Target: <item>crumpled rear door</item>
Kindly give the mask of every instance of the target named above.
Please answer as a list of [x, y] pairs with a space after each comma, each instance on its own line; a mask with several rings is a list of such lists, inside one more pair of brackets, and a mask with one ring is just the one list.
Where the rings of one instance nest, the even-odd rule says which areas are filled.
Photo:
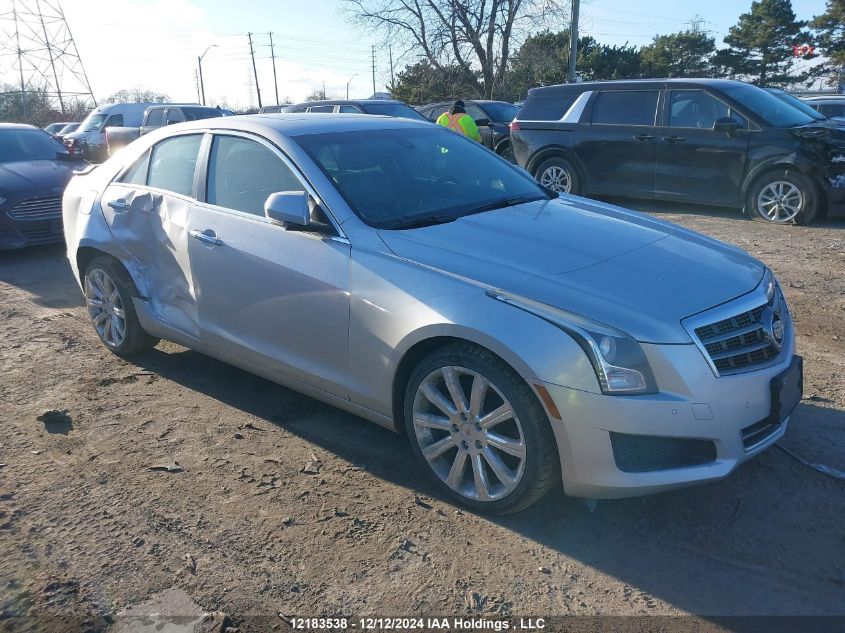
[[107, 222], [116, 240], [129, 255], [127, 263], [141, 294], [149, 299], [153, 313], [167, 325], [199, 339], [197, 304], [188, 256], [188, 217], [192, 203], [189, 199], [115, 182], [104, 191], [101, 205]]

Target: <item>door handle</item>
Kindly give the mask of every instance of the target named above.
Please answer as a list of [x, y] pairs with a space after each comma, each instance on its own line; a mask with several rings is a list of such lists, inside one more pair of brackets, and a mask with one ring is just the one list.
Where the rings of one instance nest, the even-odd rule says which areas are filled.
[[663, 137], [663, 141], [671, 143], [676, 143], [685, 141], [685, 137], [675, 136], [666, 136], [668, 137]]
[[653, 135], [647, 134], [638, 134], [633, 136], [634, 139], [641, 142], [646, 141], [652, 140], [655, 138]]
[[213, 231], [209, 230], [205, 232], [196, 230], [192, 230], [188, 233], [191, 237], [208, 244], [216, 246], [220, 246], [224, 244], [223, 240], [217, 237]]
[[109, 203], [106, 204], [117, 212], [124, 212], [130, 210], [130, 204], [126, 200], [118, 199], [107, 202]]

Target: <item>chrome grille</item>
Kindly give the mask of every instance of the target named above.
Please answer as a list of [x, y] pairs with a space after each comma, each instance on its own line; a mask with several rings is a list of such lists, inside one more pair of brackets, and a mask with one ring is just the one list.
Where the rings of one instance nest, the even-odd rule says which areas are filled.
[[[737, 314], [695, 327], [694, 332], [703, 351], [708, 355], [712, 365], [719, 375], [749, 371], [776, 359], [780, 355], [782, 348], [789, 344], [788, 312], [779, 288], [776, 286], [771, 298], [767, 303], [764, 296], [760, 297], [760, 304], [745, 309]], [[772, 312], [778, 312], [784, 322], [785, 332], [782, 344], [778, 345], [773, 341], [771, 332], [767, 332], [768, 321]]]
[[62, 209], [62, 197], [45, 197], [43, 198], [35, 198], [21, 202], [8, 211], [8, 215], [12, 218], [18, 220], [38, 220], [53, 219], [61, 217]]

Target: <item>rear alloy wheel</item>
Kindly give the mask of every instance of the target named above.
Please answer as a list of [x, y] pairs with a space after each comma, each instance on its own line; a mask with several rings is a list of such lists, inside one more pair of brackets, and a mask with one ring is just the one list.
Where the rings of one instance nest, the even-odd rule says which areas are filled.
[[445, 491], [465, 504], [482, 511], [505, 513], [521, 510], [540, 498], [559, 480], [559, 460], [554, 439], [545, 412], [527, 385], [510, 367], [485, 350], [466, 344], [441, 349], [424, 359], [411, 378], [406, 395], [406, 425], [413, 449]]
[[817, 209], [817, 198], [815, 190], [811, 182], [801, 174], [789, 172], [773, 172], [758, 180], [749, 193], [748, 204], [753, 218], [777, 224], [808, 224], [814, 219]]
[[566, 159], [559, 157], [553, 157], [543, 162], [536, 171], [536, 180], [542, 185], [548, 189], [561, 193], [571, 193], [576, 194], [580, 190], [577, 173], [573, 165]]
[[84, 292], [89, 315], [93, 326], [103, 344], [117, 355], [127, 355], [151, 349], [157, 344], [158, 339], [150, 336], [143, 330], [138, 320], [132, 301], [132, 281], [119, 263], [109, 257], [98, 257], [92, 261], [85, 272], [84, 281]]

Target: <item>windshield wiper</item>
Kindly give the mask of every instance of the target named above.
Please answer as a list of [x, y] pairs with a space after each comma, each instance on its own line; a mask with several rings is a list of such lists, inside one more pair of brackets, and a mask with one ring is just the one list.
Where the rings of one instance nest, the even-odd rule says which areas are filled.
[[457, 220], [456, 216], [450, 215], [431, 215], [433, 216], [413, 217], [409, 218], [392, 223], [384, 228], [388, 230], [396, 230], [418, 228], [448, 223]]
[[504, 208], [534, 201], [546, 199], [544, 196], [532, 195], [527, 196], [514, 196], [501, 199], [476, 207], [470, 210], [466, 215], [474, 214]]

